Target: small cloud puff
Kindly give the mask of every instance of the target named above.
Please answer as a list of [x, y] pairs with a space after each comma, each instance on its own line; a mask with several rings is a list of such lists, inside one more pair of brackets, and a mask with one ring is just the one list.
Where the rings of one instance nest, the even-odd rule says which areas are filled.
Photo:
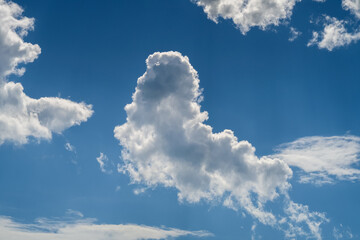
[[313, 35], [311, 40], [309, 41], [308, 46], [312, 46], [316, 45], [320, 49], [326, 49], [332, 51], [333, 49], [349, 45], [356, 42], [360, 39], [360, 30], [354, 30], [353, 32], [349, 32], [344, 26], [349, 23], [344, 20], [339, 20], [333, 17], [325, 16], [324, 28], [321, 32], [313, 31]]
[[64, 145], [64, 146], [67, 151], [71, 152], [76, 153], [76, 151], [75, 147], [68, 142]]
[[289, 41], [292, 42], [296, 40], [302, 33], [293, 27], [290, 27], [290, 34]]

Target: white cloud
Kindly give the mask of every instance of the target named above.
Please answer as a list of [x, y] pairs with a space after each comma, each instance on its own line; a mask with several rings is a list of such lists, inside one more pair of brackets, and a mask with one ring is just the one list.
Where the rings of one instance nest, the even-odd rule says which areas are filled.
[[251, 240], [255, 240], [256, 236], [256, 230], [257, 224], [255, 223], [254, 222], [251, 228], [251, 232], [252, 232], [251, 236]]
[[33, 30], [34, 24], [34, 19], [21, 16], [23, 11], [21, 7], [13, 2], [9, 2], [4, 0], [0, 0], [0, 71], [0, 82], [8, 75], [13, 73], [21, 75], [25, 72], [24, 68], [17, 68], [18, 64], [33, 62], [37, 58], [41, 51], [40, 47], [36, 44], [24, 42], [23, 37], [26, 36], [29, 30]]
[[272, 157], [278, 158], [286, 162], [291, 166], [297, 167], [303, 170], [303, 175], [300, 179], [300, 182], [307, 183], [314, 183], [320, 185], [334, 182], [336, 179], [341, 180], [354, 180], [360, 178], [360, 170], [354, 166], [360, 163], [360, 138], [355, 136], [334, 136], [330, 137], [314, 136], [312, 137], [304, 137], [292, 142], [281, 145], [279, 147], [276, 154], [272, 155]]
[[100, 151], [100, 156], [96, 158], [97, 162], [99, 163], [101, 172], [110, 174], [111, 172], [112, 174], [112, 169], [110, 168], [114, 167], [113, 163], [109, 160], [107, 156], [101, 152]]
[[324, 213], [314, 212], [310, 211], [307, 205], [297, 204], [290, 200], [289, 199], [285, 210], [288, 216], [279, 221], [285, 233], [285, 236], [290, 239], [296, 239], [300, 237], [304, 237], [307, 239], [315, 239], [322, 240], [321, 234], [321, 230], [320, 225], [330, 221], [326, 217]]
[[281, 22], [290, 18], [291, 17], [293, 8], [297, 0], [193, 0], [197, 5], [203, 7], [205, 13], [207, 14], [208, 18], [217, 23], [219, 18], [231, 19], [244, 35], [253, 27], [258, 27], [264, 30], [270, 25], [278, 26]]
[[309, 173], [301, 174], [299, 178], [299, 182], [305, 184], [313, 184], [319, 186], [326, 184], [333, 184], [335, 183], [335, 179], [327, 173], [325, 172], [311, 172]]
[[66, 215], [71, 216], [80, 217], [78, 218], [83, 218], [84, 216], [80, 211], [69, 209], [67, 209], [66, 214]]
[[345, 10], [349, 10], [352, 13], [358, 18], [360, 18], [360, 0], [342, 0], [342, 5]]
[[148, 189], [146, 188], [137, 188], [133, 190], [133, 192], [135, 195], [139, 195], [145, 193], [145, 191]]
[[[288, 181], [292, 175], [292, 171], [284, 160], [276, 156], [256, 157], [254, 148], [248, 141], [238, 141], [231, 130], [227, 130], [217, 133], [213, 133], [212, 127], [204, 123], [208, 118], [208, 113], [201, 110], [200, 102], [202, 98], [197, 71], [191, 66], [188, 58], [177, 52], [158, 52], [149, 56], [146, 61], [147, 69], [143, 76], [138, 79], [136, 88], [132, 98], [132, 102], [124, 107], [128, 117], [125, 124], [115, 127], [114, 134], [123, 148], [122, 153], [124, 164], [118, 166], [118, 171], [129, 175], [133, 183], [137, 183], [145, 186], [134, 190], [134, 194], [139, 194], [150, 188], [160, 186], [177, 188], [179, 200], [194, 203], [204, 200], [218, 203], [235, 210], [244, 210], [262, 223], [270, 225], [284, 232], [286, 236], [290, 238], [294, 235], [310, 238], [321, 239], [321, 232], [320, 225], [328, 221], [323, 213], [311, 212], [308, 206], [295, 203], [289, 198], [288, 191], [290, 185]], [[267, 202], [278, 198], [282, 203], [283, 213], [275, 214], [267, 208]]]
[[54, 98], [45, 97], [38, 99], [29, 98], [23, 91], [23, 86], [19, 83], [9, 82], [7, 83], [0, 84], [0, 145], [7, 141], [14, 142], [18, 144], [22, 144], [27, 143], [30, 136], [39, 139], [51, 139], [52, 135], [52, 132], [59, 133], [72, 126], [77, 125], [87, 120], [93, 113], [91, 105], [87, 105], [83, 103], [76, 103], [69, 100], [54, 97]]
[[138, 79], [137, 85], [131, 104], [126, 105], [127, 122], [115, 128], [115, 136], [123, 147], [122, 156], [125, 164], [118, 170], [129, 174], [133, 182], [153, 186], [160, 185], [177, 188], [180, 201], [197, 202], [201, 200], [220, 201], [226, 206], [237, 209], [243, 208], [264, 223], [274, 224], [275, 218], [272, 213], [264, 211], [262, 206], [266, 201], [275, 199], [281, 190], [285, 190], [288, 186], [287, 179], [291, 177], [292, 171], [283, 161], [266, 157], [258, 158], [255, 154], [255, 149], [248, 141], [238, 141], [231, 130], [225, 130], [219, 133], [213, 133], [211, 126], [204, 124], [208, 117], [208, 113], [200, 110], [201, 92], [199, 88], [199, 81], [197, 73], [189, 63], [189, 59], [177, 52], [153, 53], [148, 57], [146, 73]]
[[76, 153], [76, 151], [75, 147], [68, 142], [64, 145], [64, 146], [67, 151]]
[[58, 220], [40, 219], [35, 223], [31, 224], [26, 224], [14, 221], [13, 219], [4, 216], [0, 216], [0, 239], [13, 240], [77, 240], [81, 239], [94, 240], [121, 240], [172, 239], [183, 236], [208, 237], [213, 235], [205, 231], [186, 231], [178, 229], [161, 227], [161, 228], [132, 224], [122, 224], [118, 225], [108, 224], [96, 224], [94, 219], [69, 220], [67, 221]]
[[348, 32], [345, 26], [348, 22], [343, 20], [339, 20], [333, 17], [325, 16], [324, 28], [322, 32], [313, 31], [313, 35], [311, 40], [309, 41], [308, 46], [317, 45], [321, 49], [326, 49], [331, 51], [335, 48], [337, 48], [348, 45], [354, 42], [357, 42], [360, 38], [360, 33], [357, 29], [352, 32]]
[[340, 223], [339, 228], [335, 227], [333, 229], [333, 235], [336, 240], [343, 239], [353, 239], [355, 237], [352, 233], [350, 228], [343, 228], [345, 227], [341, 224]]
[[299, 37], [302, 33], [293, 27], [290, 27], [290, 34], [289, 41], [293, 42], [295, 40]]
[[8, 82], [6, 78], [9, 74], [16, 74], [20, 75], [24, 73], [24, 68], [18, 68], [18, 64], [31, 62], [35, 60], [40, 53], [40, 46], [25, 42], [23, 38], [29, 30], [32, 30], [34, 25], [34, 19], [21, 16], [23, 11], [20, 6], [12, 2], [0, 0], [0, 102], [0, 145], [7, 141], [19, 144], [23, 144], [28, 142], [29, 137], [40, 139], [51, 139], [53, 133], [60, 133], [71, 126], [78, 125], [82, 122], [86, 121], [93, 113], [91, 105], [87, 105], [83, 103], [76, 103], [69, 100], [58, 98], [45, 97], [38, 99], [33, 99], [25, 94], [23, 87], [20, 83]]

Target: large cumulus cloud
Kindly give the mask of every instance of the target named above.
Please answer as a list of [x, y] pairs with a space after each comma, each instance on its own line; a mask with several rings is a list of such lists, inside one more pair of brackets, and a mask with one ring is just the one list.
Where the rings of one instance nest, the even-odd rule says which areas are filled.
[[262, 211], [261, 204], [277, 197], [280, 191], [288, 187], [287, 179], [292, 175], [292, 171], [283, 161], [266, 157], [259, 158], [255, 154], [255, 149], [248, 141], [239, 141], [230, 129], [215, 134], [210, 126], [203, 122], [208, 119], [208, 113], [200, 109], [201, 92], [199, 88], [199, 81], [197, 73], [189, 63], [189, 59], [176, 52], [167, 52], [152, 54], [147, 60], [147, 71], [139, 80], [133, 97], [133, 102], [125, 107], [127, 118], [127, 122], [115, 128], [115, 136], [120, 142], [124, 149], [122, 154], [125, 164], [121, 169], [128, 172], [134, 182], [143, 183], [150, 186], [163, 185], [167, 187], [174, 187], [179, 190], [178, 199], [196, 203], [202, 199], [222, 201], [224, 205], [234, 208], [243, 207], [263, 222], [269, 223], [275, 220], [271, 213]]
[[84, 103], [77, 103], [69, 100], [58, 98], [45, 97], [38, 99], [34, 99], [26, 95], [21, 83], [8, 82], [6, 77], [12, 74], [22, 75], [25, 71], [23, 67], [19, 68], [19, 64], [23, 64], [31, 62], [37, 58], [41, 51], [38, 45], [25, 42], [23, 38], [28, 32], [34, 28], [34, 19], [22, 16], [23, 9], [18, 5], [12, 2], [0, 0], [0, 145], [7, 141], [22, 144], [26, 143], [30, 137], [38, 139], [51, 139], [53, 133], [60, 133], [64, 130], [87, 120], [93, 113], [92, 106]]
[[[149, 187], [161, 186], [177, 188], [179, 200], [194, 203], [204, 200], [217, 202], [235, 210], [244, 210], [262, 223], [274, 226], [284, 231], [286, 236], [290, 236], [297, 232], [304, 236], [320, 239], [320, 225], [327, 220], [324, 214], [310, 212], [307, 206], [294, 203], [290, 198], [287, 192], [290, 185], [288, 181], [292, 175], [292, 171], [284, 161], [278, 158], [270, 156], [260, 157], [256, 156], [254, 147], [247, 141], [239, 141], [231, 130], [214, 133], [212, 127], [204, 123], [208, 118], [208, 113], [201, 110], [200, 102], [202, 98], [197, 71], [190, 64], [188, 58], [177, 52], [158, 52], [149, 56], [146, 62], [147, 66], [145, 74], [138, 79], [136, 88], [132, 98], [132, 103], [126, 105], [127, 121], [123, 124], [115, 127], [114, 133], [123, 148], [122, 155], [125, 164], [119, 166], [119, 171], [130, 175], [133, 182], [143, 184]], [[283, 202], [283, 213], [275, 214], [268, 209], [266, 202], [278, 199]], [[296, 218], [297, 212], [301, 212], [303, 219]]]

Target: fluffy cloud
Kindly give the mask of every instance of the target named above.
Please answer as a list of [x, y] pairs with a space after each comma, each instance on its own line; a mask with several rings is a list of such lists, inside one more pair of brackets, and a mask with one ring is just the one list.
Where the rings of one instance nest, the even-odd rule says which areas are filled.
[[238, 141], [231, 130], [227, 130], [217, 133], [213, 133], [212, 127], [203, 122], [208, 119], [208, 113], [200, 110], [201, 92], [199, 88], [199, 81], [197, 73], [189, 63], [189, 59], [176, 52], [167, 52], [150, 55], [146, 61], [147, 67], [146, 73], [138, 79], [137, 86], [132, 98], [133, 102], [125, 107], [127, 115], [127, 122], [115, 128], [115, 136], [123, 147], [122, 156], [125, 164], [118, 169], [129, 174], [133, 182], [142, 183], [148, 186], [160, 185], [178, 188], [178, 199], [190, 202], [198, 202], [203, 199], [220, 201], [226, 206], [237, 209], [243, 208], [264, 223], [272, 224], [276, 221], [272, 213], [264, 211], [262, 206], [266, 201], [275, 199], [279, 195], [279, 191], [284, 190], [288, 187], [287, 179], [292, 176], [292, 171], [283, 161], [266, 157], [258, 158], [255, 154], [255, 149], [248, 141]]
[[23, 91], [23, 86], [19, 83], [8, 82], [0, 85], [0, 145], [6, 141], [10, 141], [19, 144], [27, 143], [30, 136], [39, 139], [51, 139], [52, 136], [52, 132], [59, 133], [68, 128], [74, 125], [78, 125], [82, 122], [86, 121], [93, 113], [91, 105], [87, 105], [83, 103], [76, 103], [69, 100], [58, 98], [52, 98], [46, 97], [38, 99], [34, 99], [27, 96]]
[[23, 37], [27, 35], [28, 31], [33, 29], [34, 25], [34, 19], [21, 16], [23, 11], [21, 7], [14, 3], [3, 0], [0, 0], [0, 73], [0, 81], [8, 75], [13, 73], [21, 75], [25, 72], [24, 68], [17, 68], [18, 64], [32, 62], [37, 58], [41, 51], [40, 47], [36, 44], [24, 42]]
[[336, 179], [343, 180], [354, 180], [360, 178], [360, 170], [353, 165], [359, 164], [360, 144], [360, 138], [355, 136], [336, 136], [328, 137], [314, 136], [310, 137], [301, 138], [293, 142], [281, 145], [277, 150], [276, 154], [271, 156], [281, 159], [292, 166], [298, 167], [303, 170], [303, 174], [300, 179], [301, 182], [308, 183], [314, 183], [320, 185], [326, 183], [333, 183]]
[[119, 239], [123, 240], [172, 239], [183, 236], [208, 237], [213, 235], [205, 231], [187, 231], [171, 228], [161, 228], [130, 224], [122, 225], [96, 224], [94, 219], [88, 219], [65, 221], [57, 220], [39, 219], [35, 224], [26, 224], [17, 222], [8, 217], [0, 216], [0, 239], [15, 240], [77, 240], [81, 239], [94, 240], [112, 240]]
[[360, 32], [357, 30], [350, 32], [344, 27], [348, 22], [343, 20], [339, 20], [333, 17], [325, 16], [325, 20], [324, 27], [323, 31], [319, 32], [314, 31], [312, 39], [309, 41], [308, 46], [317, 45], [321, 49], [326, 49], [331, 51], [336, 48], [348, 45], [354, 42], [357, 42], [360, 38]]
[[342, 0], [342, 5], [344, 9], [349, 10], [358, 18], [360, 18], [360, 0]]
[[[263, 223], [273, 226], [285, 232], [286, 237], [303, 236], [310, 238], [321, 239], [321, 232], [320, 225], [327, 221], [324, 214], [310, 211], [308, 206], [292, 202], [287, 192], [289, 185], [288, 180], [292, 175], [292, 171], [282, 159], [271, 156], [258, 158], [255, 154], [255, 149], [248, 141], [239, 141], [229, 129], [215, 134], [210, 126], [204, 123], [208, 118], [208, 113], [201, 110], [200, 102], [202, 98], [199, 83], [198, 74], [191, 65], [188, 58], [177, 52], [166, 52], [150, 55], [146, 61], [147, 67], [145, 74], [138, 79], [132, 103], [126, 105], [127, 122], [114, 128], [114, 133], [123, 148], [122, 155], [125, 164], [119, 166], [119, 171], [130, 175], [133, 183], [144, 184], [145, 188], [136, 189], [135, 194], [139, 194], [147, 188], [151, 188], [158, 185], [177, 188], [179, 200], [194, 203], [202, 200], [219, 202], [225, 206], [235, 210], [242, 209]], [[275, 215], [266, 208], [268, 201], [272, 201], [279, 196], [283, 204], [283, 213]]]
[[279, 25], [283, 21], [291, 17], [293, 8], [297, 0], [193, 0], [197, 5], [203, 7], [205, 13], [207, 14], [208, 18], [217, 23], [219, 18], [230, 19], [233, 21], [243, 34], [245, 34], [253, 27], [258, 27], [265, 30], [270, 25]]
[[93, 113], [91, 105], [83, 103], [76, 103], [65, 99], [50, 97], [45, 97], [38, 99], [34, 99], [26, 95], [21, 83], [7, 82], [6, 77], [11, 74], [16, 74], [20, 75], [24, 73], [24, 68], [18, 68], [18, 64], [31, 62], [35, 60], [40, 53], [40, 46], [25, 42], [23, 38], [29, 30], [33, 30], [34, 19], [21, 16], [23, 10], [16, 4], [8, 1], [0, 0], [0, 102], [0, 145], [7, 141], [23, 144], [28, 142], [29, 137], [33, 137], [37, 139], [51, 139], [53, 133], [60, 133], [64, 130], [87, 120]]
[[[258, 27], [263, 30], [267, 29], [270, 26], [277, 26], [290, 19], [295, 4], [302, 0], [190, 0], [203, 8], [209, 19], [217, 23], [218, 23], [219, 18], [230, 19], [244, 35], [254, 27]], [[348, 45], [359, 40], [360, 38], [360, 31], [357, 29], [349, 32], [344, 26], [349, 23], [344, 20], [338, 20], [329, 16], [325, 16], [324, 30], [320, 31], [313, 31], [312, 39], [309, 41], [308, 46], [316, 45], [321, 49], [326, 49], [330, 51], [336, 48]], [[343, 8], [350, 11], [358, 18], [360, 18], [360, 0], [342, 0], [342, 4]], [[301, 33], [292, 27], [290, 27], [290, 36], [289, 41], [294, 41]], [[312, 0], [316, 2], [324, 2], [327, 0]]]

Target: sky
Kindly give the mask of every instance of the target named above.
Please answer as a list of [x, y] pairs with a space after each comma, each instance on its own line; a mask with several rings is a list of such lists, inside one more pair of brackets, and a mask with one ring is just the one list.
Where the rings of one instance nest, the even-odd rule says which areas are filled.
[[0, 239], [21, 240], [58, 239], [121, 240], [154, 239], [252, 239], [360, 239], [360, 195], [359, 188], [360, 170], [359, 83], [360, 45], [360, 0], [121, 0], [94, 1], [0, 0]]

